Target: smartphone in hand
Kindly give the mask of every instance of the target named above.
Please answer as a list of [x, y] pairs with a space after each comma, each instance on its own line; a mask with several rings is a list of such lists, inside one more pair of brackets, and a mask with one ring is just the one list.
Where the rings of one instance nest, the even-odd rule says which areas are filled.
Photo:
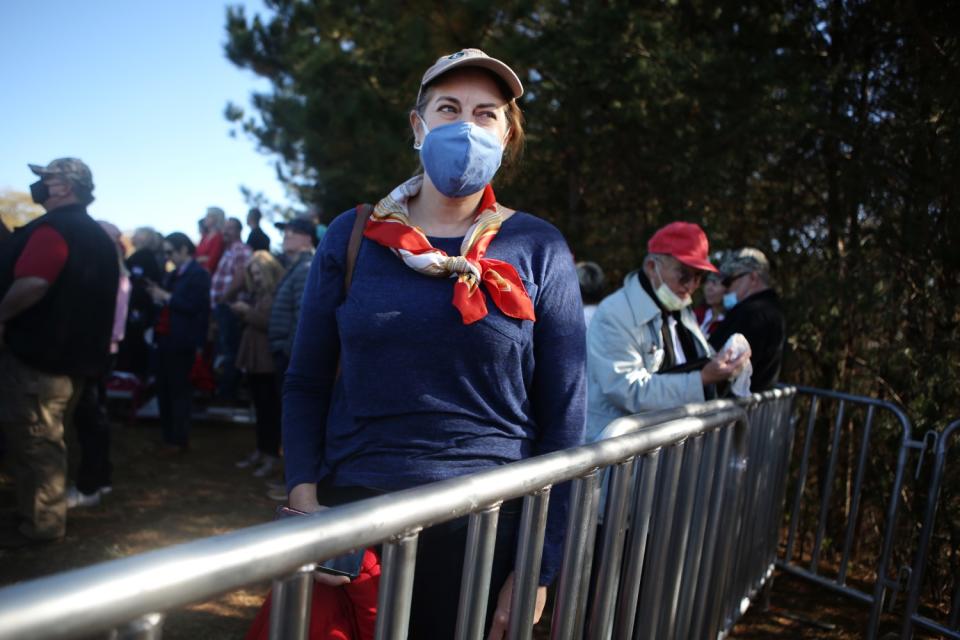
[[[353, 580], [359, 575], [363, 559], [366, 550], [362, 548], [351, 553], [326, 560], [316, 566], [316, 570], [332, 575], [341, 576], [345, 576]], [[310, 514], [287, 506], [280, 506], [276, 508], [277, 519], [295, 516], [304, 516]]]

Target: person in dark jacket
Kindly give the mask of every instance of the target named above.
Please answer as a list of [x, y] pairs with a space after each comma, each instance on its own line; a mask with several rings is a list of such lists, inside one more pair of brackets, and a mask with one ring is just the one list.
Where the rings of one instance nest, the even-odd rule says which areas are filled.
[[715, 349], [720, 350], [732, 334], [741, 333], [749, 342], [752, 352], [751, 361], [753, 369], [751, 380], [751, 392], [757, 392], [769, 389], [777, 382], [780, 372], [786, 335], [785, 319], [779, 297], [771, 285], [769, 262], [762, 252], [754, 248], [746, 247], [733, 252], [721, 263], [722, 282], [727, 291], [723, 299], [727, 315], [710, 336], [709, 341]]
[[48, 212], [18, 230], [0, 247], [0, 422], [17, 481], [17, 504], [21, 525], [0, 531], [0, 547], [12, 547], [59, 539], [65, 535], [67, 505], [65, 485], [67, 466], [64, 426], [79, 379], [101, 376], [109, 366], [111, 338], [120, 271], [113, 242], [87, 212], [94, 187], [90, 170], [79, 158], [60, 158], [45, 166], [29, 165], [41, 179], [30, 186], [32, 198]]
[[148, 289], [155, 303], [161, 306], [155, 329], [155, 341], [157, 348], [157, 391], [163, 435], [163, 445], [159, 452], [163, 457], [186, 452], [189, 447], [189, 424], [192, 402], [192, 390], [189, 378], [192, 366], [206, 339], [210, 302], [210, 274], [194, 260], [196, 247], [184, 233], [176, 232], [166, 236], [164, 244], [165, 253], [176, 269], [167, 275], [163, 288], [152, 282]]
[[246, 243], [253, 251], [269, 251], [270, 247], [270, 239], [260, 227], [260, 223], [262, 218], [262, 212], [257, 208], [253, 208], [249, 210], [247, 217], [247, 224], [250, 229]]
[[276, 290], [269, 320], [268, 333], [270, 349], [274, 362], [278, 382], [281, 383], [290, 359], [300, 313], [301, 300], [314, 253], [315, 224], [304, 218], [297, 218], [285, 223], [277, 223], [284, 233], [283, 248], [288, 267]]
[[129, 272], [132, 288], [124, 340], [121, 343], [117, 361], [117, 369], [135, 374], [145, 380], [150, 369], [149, 348], [149, 341], [145, 335], [147, 330], [152, 328], [156, 320], [157, 309], [148, 291], [148, 282], [161, 283], [163, 276], [163, 265], [157, 258], [158, 253], [162, 255], [162, 237], [150, 227], [140, 227], [134, 233], [131, 240], [135, 251], [126, 259], [126, 267]]

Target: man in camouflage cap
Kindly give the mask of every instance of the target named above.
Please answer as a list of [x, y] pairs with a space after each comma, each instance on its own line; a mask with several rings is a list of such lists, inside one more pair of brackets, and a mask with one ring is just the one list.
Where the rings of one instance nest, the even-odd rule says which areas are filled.
[[[42, 179], [31, 186], [31, 194], [36, 203], [43, 205], [47, 212], [58, 206], [58, 197], [63, 197], [67, 192], [60, 188], [69, 186], [71, 192], [82, 205], [86, 206], [93, 202], [94, 198], [92, 194], [94, 187], [91, 171], [87, 165], [79, 159], [67, 157], [53, 160], [46, 166], [32, 164], [28, 165], [32, 172]], [[46, 191], [47, 196], [41, 198], [42, 194], [35, 193], [35, 189], [41, 191]]]
[[0, 547], [12, 547], [58, 539], [65, 534], [67, 502], [65, 493], [66, 457], [63, 426], [71, 399], [85, 379], [97, 378], [107, 369], [119, 274], [115, 244], [85, 210], [93, 198], [93, 179], [89, 168], [77, 158], [59, 158], [45, 166], [28, 165], [41, 179], [30, 185], [31, 196], [47, 213], [15, 231], [0, 247], [0, 421], [15, 475], [20, 526], [0, 529]]
[[772, 287], [769, 262], [762, 251], [748, 246], [728, 253], [721, 265], [720, 271], [723, 278], [722, 282], [727, 291], [724, 297], [724, 306], [727, 310], [726, 316], [711, 335], [709, 341], [714, 348], [719, 350], [733, 333], [742, 333], [751, 346], [753, 373], [751, 379], [751, 391], [756, 392], [771, 388], [778, 378], [780, 372], [786, 335], [785, 321], [779, 297]]

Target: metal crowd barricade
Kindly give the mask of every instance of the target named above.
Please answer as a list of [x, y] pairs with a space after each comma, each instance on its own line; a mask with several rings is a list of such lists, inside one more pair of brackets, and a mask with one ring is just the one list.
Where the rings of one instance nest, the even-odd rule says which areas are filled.
[[[791, 407], [795, 389], [785, 388], [754, 395], [738, 402], [718, 401], [683, 406], [667, 411], [622, 418], [608, 425], [601, 437], [612, 438], [649, 428], [666, 418], [706, 415], [740, 405], [748, 411], [750, 428], [739, 434], [713, 432], [694, 437], [672, 449], [649, 454], [632, 464], [625, 463], [612, 469], [606, 505], [600, 563], [594, 577], [594, 600], [587, 626], [588, 638], [710, 638], [729, 630], [745, 611], [747, 603], [773, 573], [783, 501], [784, 479], [792, 438]], [[557, 599], [553, 638], [575, 638], [582, 624], [573, 613], [583, 611], [582, 602], [567, 601], [562, 587]], [[589, 575], [592, 557], [587, 543], [585, 555], [565, 559], [564, 569]]]
[[[755, 591], [770, 572], [763, 559], [773, 557], [779, 511], [776, 478], [787, 456], [790, 390], [779, 390], [741, 402], [706, 403], [656, 415], [623, 419], [623, 436], [514, 463], [503, 467], [325, 510], [304, 518], [292, 518], [7, 587], [0, 590], [0, 639], [73, 638], [113, 629], [116, 638], [161, 638], [164, 612], [273, 577], [275, 599], [270, 624], [271, 638], [306, 638], [313, 563], [361, 547], [382, 544], [376, 639], [406, 638], [418, 535], [422, 529], [469, 514], [469, 525], [456, 638], [481, 638], [489, 588], [492, 543], [501, 502], [524, 497], [508, 638], [530, 638], [550, 488], [572, 479], [568, 529], [551, 633], [551, 638], [607, 637], [714, 638], [729, 629], [742, 611], [741, 602]], [[592, 571], [601, 470], [612, 468], [600, 560]]]
[[953, 594], [946, 624], [919, 613], [920, 593], [923, 586], [924, 574], [929, 562], [930, 543], [933, 535], [943, 478], [946, 470], [947, 456], [955, 434], [960, 432], [960, 419], [949, 424], [937, 438], [934, 463], [927, 496], [926, 508], [914, 563], [912, 568], [906, 606], [904, 613], [900, 637], [904, 639], [912, 638], [914, 626], [937, 633], [948, 638], [960, 639], [960, 578], [954, 576]]
[[[789, 525], [784, 551], [777, 564], [784, 571], [835, 591], [871, 607], [866, 637], [876, 638], [882, 610], [888, 591], [899, 591], [901, 586], [898, 580], [889, 576], [902, 488], [911, 450], [923, 451], [925, 444], [913, 438], [911, 422], [901, 408], [894, 403], [867, 397], [813, 388], [797, 387], [798, 399], [806, 397], [810, 400], [789, 518]], [[852, 551], [860, 520], [862, 490], [878, 411], [886, 413], [899, 428], [899, 444], [895, 472], [883, 521], [883, 536], [876, 565], [876, 577], [870, 593], [847, 584]], [[828, 515], [834, 499], [833, 490], [841, 448], [841, 438], [845, 423], [859, 428], [860, 443], [850, 496], [840, 496], [849, 503], [838, 570], [836, 576], [822, 575], [821, 558], [824, 548]], [[827, 459], [818, 462], [826, 467], [813, 467], [820, 472], [820, 499], [813, 529], [801, 530], [799, 526], [805, 504], [804, 495], [811, 469], [812, 444], [818, 440], [829, 443]], [[828, 401], [836, 401], [836, 411], [831, 421], [818, 421], [821, 406]], [[804, 567], [797, 551], [797, 542], [804, 539], [812, 542], [808, 561]], [[864, 412], [862, 423], [855, 424], [851, 415], [856, 409]], [[827, 424], [828, 434], [818, 434], [817, 424]]]

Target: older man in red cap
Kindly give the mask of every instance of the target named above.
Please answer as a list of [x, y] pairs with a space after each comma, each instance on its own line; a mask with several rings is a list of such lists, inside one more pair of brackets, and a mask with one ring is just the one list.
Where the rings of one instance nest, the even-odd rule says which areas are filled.
[[587, 334], [588, 399], [587, 440], [596, 440], [605, 426], [618, 417], [703, 401], [715, 395], [714, 385], [731, 379], [749, 359], [749, 351], [734, 359], [724, 353], [716, 355], [701, 332], [690, 306], [693, 294], [705, 274], [718, 271], [708, 260], [708, 240], [703, 230], [696, 224], [675, 221], [658, 230], [650, 239], [642, 268], [627, 275], [623, 287], [608, 297], [599, 305]]

